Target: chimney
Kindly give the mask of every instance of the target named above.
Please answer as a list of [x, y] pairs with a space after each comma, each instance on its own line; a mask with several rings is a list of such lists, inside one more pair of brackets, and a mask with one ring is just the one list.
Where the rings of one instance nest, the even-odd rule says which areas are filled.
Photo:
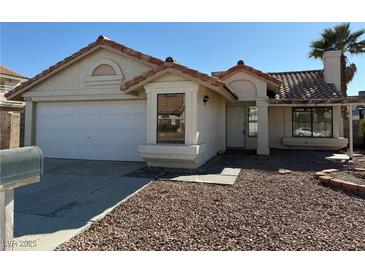
[[343, 92], [341, 89], [341, 61], [342, 51], [340, 50], [330, 50], [332, 51], [327, 51], [323, 54], [324, 74], [323, 72], [324, 79], [327, 83], [331, 83], [334, 84], [339, 91]]

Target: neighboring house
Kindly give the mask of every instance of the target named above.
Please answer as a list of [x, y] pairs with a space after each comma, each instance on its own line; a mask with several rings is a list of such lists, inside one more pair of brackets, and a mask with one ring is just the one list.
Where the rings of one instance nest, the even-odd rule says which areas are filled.
[[[352, 121], [353, 131], [354, 131], [353, 138], [353, 145], [359, 147], [364, 146], [364, 140], [365, 139], [360, 136], [359, 137], [358, 131], [360, 119], [363, 119], [365, 116], [365, 103], [361, 104], [359, 104], [352, 106], [352, 117], [353, 117]], [[365, 100], [365, 91], [359, 91], [357, 96], [351, 96], [354, 98]], [[344, 132], [345, 132], [344, 136], [348, 138], [348, 134], [349, 124], [347, 119], [345, 122], [344, 120]]]
[[[22, 122], [21, 115], [24, 109], [25, 103], [17, 101], [11, 101], [6, 99], [5, 94], [15, 88], [15, 87], [28, 80], [28, 78], [2, 65], [0, 65], [0, 129], [0, 149], [7, 149], [13, 146], [13, 142], [19, 145], [18, 141], [14, 141], [16, 138], [22, 140], [23, 138], [23, 130], [24, 128]], [[21, 129], [19, 133], [19, 125], [18, 123], [21, 123]], [[16, 131], [10, 129], [13, 128], [17, 128]], [[20, 144], [21, 146], [23, 142], [21, 140]]]
[[8, 92], [17, 86], [24, 82], [28, 80], [28, 78], [6, 67], [2, 65], [0, 65], [0, 101], [2, 101], [6, 100], [4, 94]]
[[268, 155], [271, 148], [339, 149], [347, 146], [348, 141], [344, 136], [341, 106], [350, 104], [349, 99], [341, 96], [340, 51], [330, 51], [324, 54], [324, 70], [271, 73], [265, 73], [246, 65], [241, 61], [227, 71], [216, 72], [211, 76], [175, 63], [170, 56], [164, 61], [144, 54], [100, 36], [96, 41], [44, 71], [6, 95], [9, 99], [19, 99], [23, 97], [26, 102], [26, 118], [25, 145], [39, 145], [46, 157], [84, 159], [130, 161], [145, 161], [152, 166], [191, 168], [199, 166], [218, 153], [229, 148], [256, 150], [258, 154]]
[[[353, 112], [353, 121], [356, 121], [364, 118], [365, 114], [365, 105], [363, 104], [361, 105], [357, 105], [353, 106], [352, 110]], [[365, 99], [365, 91], [359, 91], [358, 94], [358, 98]]]

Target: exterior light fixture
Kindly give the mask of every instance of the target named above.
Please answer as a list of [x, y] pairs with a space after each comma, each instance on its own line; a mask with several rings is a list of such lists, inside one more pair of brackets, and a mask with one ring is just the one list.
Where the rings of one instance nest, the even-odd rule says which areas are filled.
[[209, 99], [209, 96], [205, 95], [207, 96], [204, 96], [203, 101], [204, 105], [206, 105]]

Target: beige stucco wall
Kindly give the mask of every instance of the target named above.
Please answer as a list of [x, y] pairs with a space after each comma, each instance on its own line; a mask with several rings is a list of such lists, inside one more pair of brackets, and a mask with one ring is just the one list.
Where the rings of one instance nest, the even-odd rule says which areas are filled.
[[[160, 166], [184, 168], [195, 168], [202, 164], [220, 151], [224, 151], [226, 134], [225, 129], [225, 108], [226, 100], [215, 92], [204, 87], [184, 77], [169, 73], [165, 74], [144, 86], [147, 97], [147, 143], [140, 146], [139, 150], [142, 156], [150, 166]], [[157, 94], [180, 93], [185, 94], [185, 144], [159, 144], [156, 142], [157, 110]], [[203, 100], [204, 96], [209, 96], [209, 100], [205, 106]]]
[[[136, 96], [124, 94], [120, 91], [120, 84], [129, 80], [153, 68], [152, 64], [146, 64], [125, 55], [107, 49], [101, 48], [51, 76], [42, 82], [34, 86], [24, 94], [24, 97], [31, 97], [33, 101], [74, 100], [117, 99], [115, 100], [126, 99], [136, 99]], [[92, 69], [105, 62], [109, 62], [115, 65], [121, 73], [120, 77], [108, 77], [100, 76], [99, 80], [95, 81], [90, 81], [90, 77], [92, 73]]]
[[338, 50], [334, 51], [326, 51], [323, 56], [323, 60], [324, 68], [323, 72], [324, 80], [328, 83], [332, 83], [336, 86], [337, 90], [341, 90], [341, 59], [342, 51]]
[[[288, 114], [291, 114], [291, 108], [287, 107], [269, 107], [269, 146], [272, 148], [277, 148], [284, 147], [282, 143], [282, 138], [285, 137], [291, 137], [291, 116], [290, 118], [290, 122], [289, 119]], [[286, 113], [286, 109], [290, 111]]]
[[[208, 159], [216, 155], [220, 151], [225, 151], [226, 143], [226, 138], [225, 113], [226, 115], [225, 106], [225, 100], [214, 92], [206, 88], [200, 87], [198, 92], [197, 103], [197, 144], [205, 144], [206, 148], [205, 158]], [[209, 96], [209, 99], [206, 105], [204, 105], [203, 100], [204, 96]]]
[[233, 74], [229, 77], [224, 80], [232, 90], [238, 97], [238, 101], [254, 101], [258, 98], [267, 98], [266, 90], [267, 92], [267, 86], [266, 82], [262, 81], [262, 80], [242, 71], [238, 71], [238, 72]]

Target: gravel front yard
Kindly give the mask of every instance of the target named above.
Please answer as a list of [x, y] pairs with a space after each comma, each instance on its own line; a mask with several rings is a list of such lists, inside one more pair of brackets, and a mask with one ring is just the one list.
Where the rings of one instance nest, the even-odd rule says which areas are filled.
[[[216, 160], [216, 165], [243, 168], [234, 186], [227, 186], [191, 183], [183, 183], [159, 180], [154, 182], [126, 202], [116, 208], [102, 220], [95, 223], [86, 231], [60, 246], [57, 250], [365, 250], [365, 198], [353, 194], [349, 194], [319, 185], [317, 180], [313, 179], [313, 172], [328, 168], [339, 167], [323, 159], [325, 152], [274, 151], [270, 157], [263, 158], [255, 155], [243, 155], [239, 154], [223, 155]], [[279, 168], [294, 170], [292, 174], [278, 175]]]

